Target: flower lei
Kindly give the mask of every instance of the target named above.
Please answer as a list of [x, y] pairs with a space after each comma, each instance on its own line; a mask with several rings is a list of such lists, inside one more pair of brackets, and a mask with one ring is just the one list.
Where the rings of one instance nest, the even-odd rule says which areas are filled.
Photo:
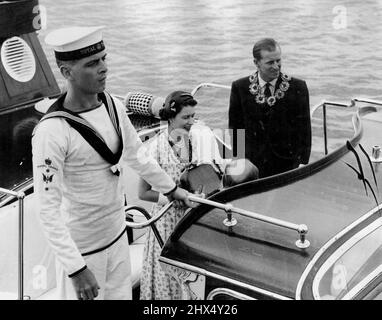
[[286, 74], [280, 73], [282, 81], [279, 86], [275, 91], [274, 95], [272, 95], [266, 99], [265, 95], [263, 94], [260, 85], [259, 87], [258, 76], [258, 72], [256, 72], [249, 76], [250, 85], [249, 86], [249, 90], [252, 95], [255, 95], [255, 99], [256, 103], [261, 104], [265, 103], [266, 102], [269, 106], [273, 106], [276, 102], [278, 98], [278, 101], [284, 97], [286, 92], [289, 88], [289, 82], [292, 78]]

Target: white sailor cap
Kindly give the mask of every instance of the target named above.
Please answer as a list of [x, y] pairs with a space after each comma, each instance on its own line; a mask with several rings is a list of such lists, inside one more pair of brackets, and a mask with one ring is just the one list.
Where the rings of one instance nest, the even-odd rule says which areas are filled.
[[75, 60], [87, 57], [97, 53], [105, 49], [105, 47], [102, 38], [102, 30], [105, 26], [98, 26], [94, 27], [72, 27], [64, 28], [53, 31], [46, 36], [45, 41], [47, 44], [53, 46], [56, 58], [63, 61]]

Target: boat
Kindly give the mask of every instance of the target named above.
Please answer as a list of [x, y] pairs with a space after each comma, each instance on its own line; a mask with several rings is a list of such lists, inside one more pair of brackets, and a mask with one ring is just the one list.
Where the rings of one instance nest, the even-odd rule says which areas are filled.
[[[170, 238], [163, 247], [160, 260], [165, 269], [179, 280], [188, 299], [229, 300], [235, 299], [318, 300], [357, 299], [382, 300], [382, 238], [381, 193], [379, 187], [382, 182], [380, 144], [382, 140], [382, 103], [363, 99], [354, 99], [349, 105], [324, 102], [312, 110], [325, 109], [335, 105], [346, 108], [354, 108], [352, 119], [354, 130], [353, 137], [331, 152], [303, 167], [277, 175], [249, 182], [222, 190], [205, 200], [195, 200], [201, 203], [200, 207], [191, 210], [177, 226]], [[356, 107], [358, 102], [366, 102], [368, 106]]]
[[[185, 299], [214, 300], [256, 299], [263, 300], [298, 300], [349, 299], [382, 300], [382, 220], [381, 213], [382, 153], [382, 102], [364, 98], [351, 98], [348, 103], [324, 101], [311, 108], [314, 133], [314, 144], [318, 151], [305, 166], [280, 174], [221, 189], [204, 198], [189, 196], [199, 206], [189, 210], [166, 242], [158, 236], [158, 241], [162, 246], [160, 261], [164, 269], [179, 281]], [[38, 0], [0, 1], [0, 86], [2, 94], [0, 100], [0, 299], [55, 299], [55, 277], [54, 256], [45, 239], [38, 221], [36, 204], [34, 200], [31, 159], [30, 136], [33, 129], [46, 110], [61, 93], [39, 42], [35, 22], [38, 15]], [[127, 193], [126, 217], [129, 234], [134, 286], [133, 297], [137, 299], [144, 241], [148, 228], [155, 230], [155, 222], [166, 214], [172, 203], [167, 204], [154, 218], [149, 215], [151, 204], [138, 199], [136, 188], [138, 176], [126, 166], [129, 178]], [[164, 99], [147, 93], [129, 93], [125, 95], [114, 95], [125, 103], [127, 113], [143, 141], [150, 140], [163, 126], [156, 115]], [[349, 135], [340, 140], [334, 135], [333, 111], [339, 119], [349, 123]], [[223, 158], [235, 158], [226, 135], [218, 135], [217, 140]], [[200, 83], [191, 91], [196, 97], [201, 91], [211, 89], [230, 90], [226, 84]], [[135, 94], [146, 96], [147, 108], [139, 108], [128, 98]], [[19, 15], [20, 19], [11, 19], [12, 13]]]

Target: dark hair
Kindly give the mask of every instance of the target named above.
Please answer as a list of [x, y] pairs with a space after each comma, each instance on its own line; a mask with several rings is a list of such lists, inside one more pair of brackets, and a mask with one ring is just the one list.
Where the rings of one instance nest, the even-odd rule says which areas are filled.
[[56, 63], [58, 67], [58, 68], [62, 68], [60, 67], [66, 64], [71, 65], [71, 66], [75, 64], [78, 60], [73, 60], [63, 61], [59, 59], [56, 58]]
[[162, 110], [160, 108], [159, 115], [161, 120], [168, 120], [173, 118], [186, 106], [194, 106], [198, 103], [189, 92], [183, 91], [175, 91], [171, 93], [166, 97]]
[[258, 60], [262, 59], [261, 52], [261, 50], [272, 51], [276, 50], [277, 46], [280, 50], [281, 49], [280, 46], [277, 41], [271, 38], [263, 38], [255, 43], [253, 49], [253, 55], [254, 59]]

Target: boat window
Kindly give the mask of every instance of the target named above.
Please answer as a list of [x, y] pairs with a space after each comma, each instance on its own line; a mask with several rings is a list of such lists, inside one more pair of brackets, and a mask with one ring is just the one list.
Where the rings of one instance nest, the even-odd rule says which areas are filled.
[[[0, 115], [0, 188], [13, 189], [32, 177], [32, 153], [31, 140], [33, 129], [38, 122], [41, 116], [32, 106], [32, 107]], [[0, 199], [4, 195], [0, 195]]]
[[[367, 287], [370, 286], [370, 292], [375, 292], [376, 289], [374, 284], [376, 278], [380, 277], [382, 273], [382, 218], [380, 218], [366, 227], [351, 238], [338, 249], [334, 253], [322, 266], [318, 272], [313, 282], [313, 292], [315, 299], [335, 300], [340, 299], [351, 299], [361, 291], [367, 291]], [[376, 300], [381, 299], [381, 294], [365, 294], [370, 299]]]

